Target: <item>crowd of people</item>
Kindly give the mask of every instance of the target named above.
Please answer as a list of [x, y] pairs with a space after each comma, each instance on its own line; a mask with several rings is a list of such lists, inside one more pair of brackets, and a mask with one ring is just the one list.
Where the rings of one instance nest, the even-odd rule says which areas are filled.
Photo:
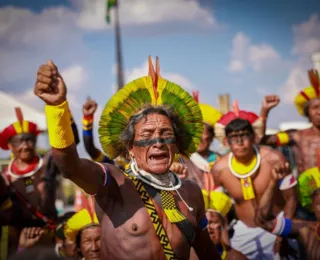
[[[318, 72], [314, 70], [309, 71], [310, 86], [301, 90], [293, 101], [299, 113], [310, 121], [313, 126], [304, 130], [292, 129], [272, 135], [266, 135], [267, 120], [271, 110], [276, 108], [280, 101], [278, 96], [272, 95], [264, 97], [259, 115], [253, 112], [241, 110], [238, 103], [234, 103], [232, 110], [224, 114], [210, 105], [201, 103], [198, 92], [189, 93], [179, 86], [161, 77], [158, 57], [154, 66], [149, 56], [149, 75], [130, 82], [112, 96], [105, 106], [99, 122], [99, 130], [95, 133], [94, 118], [98, 103], [88, 98], [83, 105], [82, 138], [74, 121], [67, 101], [67, 86], [54, 63], [50, 61], [38, 68], [34, 94], [44, 101], [51, 149], [43, 157], [36, 153], [37, 136], [40, 132], [36, 124], [23, 119], [23, 111], [16, 107], [17, 121], [0, 131], [0, 148], [12, 152], [12, 160], [0, 175], [0, 191], [1, 259], [112, 259], [184, 259], [188, 260], [219, 259], [320, 259], [320, 82]], [[82, 191], [80, 208], [58, 214], [55, 205], [59, 174], [70, 180]], [[222, 153], [211, 150], [212, 144], [215, 139], [229, 151]], [[79, 158], [77, 147], [83, 143], [90, 159]], [[289, 147], [294, 153], [294, 161], [289, 160], [279, 147]], [[98, 134], [102, 151], [94, 143], [93, 134]]]

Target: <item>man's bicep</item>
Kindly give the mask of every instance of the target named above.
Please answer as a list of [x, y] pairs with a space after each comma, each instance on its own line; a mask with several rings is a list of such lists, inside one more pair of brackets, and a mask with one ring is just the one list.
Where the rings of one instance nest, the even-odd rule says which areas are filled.
[[221, 174], [222, 170], [220, 165], [217, 164], [213, 166], [211, 170], [211, 173], [214, 181], [214, 185], [215, 187], [220, 186], [222, 185], [221, 180]]
[[100, 186], [104, 186], [107, 183], [109, 175], [108, 171], [108, 167], [101, 164], [99, 164], [87, 159], [80, 159], [80, 165], [78, 168], [78, 172], [69, 177], [71, 181], [72, 181], [86, 192], [86, 193], [91, 194], [95, 194], [98, 190]]

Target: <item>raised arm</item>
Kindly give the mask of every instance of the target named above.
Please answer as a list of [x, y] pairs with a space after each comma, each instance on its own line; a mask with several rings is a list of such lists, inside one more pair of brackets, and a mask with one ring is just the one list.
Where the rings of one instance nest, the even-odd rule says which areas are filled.
[[97, 107], [97, 103], [89, 98], [88, 98], [86, 102], [84, 103], [83, 108], [83, 119], [82, 121], [83, 129], [82, 133], [83, 137], [84, 145], [87, 152], [94, 161], [98, 162], [109, 163], [113, 164], [114, 162], [111, 160], [105, 155], [97, 148], [96, 147], [94, 143], [93, 132], [94, 118], [94, 114], [96, 111]]
[[274, 234], [280, 236], [285, 237], [289, 235], [298, 235], [301, 228], [305, 227], [306, 223], [302, 221], [298, 220], [291, 220], [280, 215], [275, 217], [272, 212], [273, 204], [272, 206], [272, 201], [275, 191], [278, 187], [279, 182], [288, 174], [289, 168], [289, 163], [278, 163], [274, 168], [272, 172], [272, 176], [270, 180], [267, 188], [261, 198], [255, 216], [255, 221], [257, 225]]
[[[52, 154], [56, 164], [65, 177], [70, 179], [89, 194], [93, 194], [97, 192], [99, 188], [107, 182], [108, 171], [96, 163], [85, 159], [81, 159], [77, 153], [75, 141], [70, 123], [69, 106], [66, 98], [67, 90], [63, 79], [59, 73], [57, 68], [52, 61], [48, 61], [46, 65], [41, 65], [38, 70], [34, 93], [42, 99], [46, 104], [46, 108], [45, 106], [48, 128], [49, 139], [52, 149]], [[108, 164], [106, 168], [110, 168]]]

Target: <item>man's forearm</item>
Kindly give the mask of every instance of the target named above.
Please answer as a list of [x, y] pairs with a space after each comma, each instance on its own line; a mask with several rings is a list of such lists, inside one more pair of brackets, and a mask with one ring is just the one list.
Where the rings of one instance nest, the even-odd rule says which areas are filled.
[[272, 180], [271, 179], [268, 185], [268, 186], [260, 200], [258, 210], [258, 214], [262, 219], [269, 220], [271, 217], [272, 219], [272, 200], [274, 193], [277, 188], [277, 183]]
[[288, 218], [292, 219], [294, 216], [296, 211], [297, 203], [296, 198], [294, 197], [290, 197], [292, 198], [289, 198], [286, 202], [284, 209], [284, 215], [287, 219]]

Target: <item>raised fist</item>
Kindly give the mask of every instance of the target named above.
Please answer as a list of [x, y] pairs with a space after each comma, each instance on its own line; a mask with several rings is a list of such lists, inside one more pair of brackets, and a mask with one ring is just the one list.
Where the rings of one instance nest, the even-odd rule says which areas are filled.
[[267, 95], [269, 96], [265, 96], [262, 103], [263, 108], [267, 109], [268, 110], [269, 110], [275, 107], [279, 104], [280, 100], [280, 98], [276, 95]]
[[276, 182], [277, 182], [282, 179], [287, 175], [290, 173], [290, 166], [288, 162], [281, 162], [283, 163], [279, 163], [274, 166], [272, 172], [272, 179]]
[[185, 179], [188, 175], [188, 171], [186, 166], [182, 164], [177, 162], [173, 162], [170, 168], [170, 170], [177, 174], [180, 179]]
[[83, 115], [86, 116], [93, 116], [96, 111], [97, 107], [97, 103], [93, 100], [89, 98], [88, 98], [86, 102], [84, 103], [83, 108]]
[[19, 247], [22, 248], [29, 248], [35, 245], [40, 239], [44, 233], [44, 231], [42, 228], [38, 227], [29, 227], [23, 229], [20, 235], [19, 243]]
[[64, 81], [60, 74], [56, 65], [50, 60], [45, 65], [41, 65], [38, 70], [37, 74], [37, 78], [34, 89], [34, 93], [44, 101], [48, 105], [59, 105], [65, 101], [66, 101], [66, 97], [67, 91]]

